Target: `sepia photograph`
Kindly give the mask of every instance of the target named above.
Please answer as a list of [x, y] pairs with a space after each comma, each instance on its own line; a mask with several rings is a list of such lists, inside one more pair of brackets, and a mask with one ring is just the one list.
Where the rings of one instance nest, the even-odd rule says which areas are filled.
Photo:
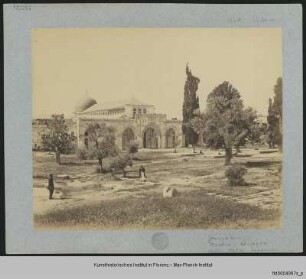
[[236, 28], [36, 28], [31, 30], [32, 128], [33, 197], [33, 225], [36, 230], [126, 230], [267, 229], [282, 229], [283, 211], [283, 144], [283, 109], [282, 28]]

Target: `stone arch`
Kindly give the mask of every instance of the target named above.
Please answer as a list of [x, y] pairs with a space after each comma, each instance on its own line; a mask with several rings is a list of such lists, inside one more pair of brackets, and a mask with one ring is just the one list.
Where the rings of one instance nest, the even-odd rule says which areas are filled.
[[161, 147], [161, 130], [159, 126], [155, 123], [149, 123], [144, 129], [142, 135], [143, 147], [145, 148], [156, 149]]
[[[99, 121], [95, 122], [86, 123], [86, 125], [84, 128], [84, 135], [83, 133], [84, 143], [83, 141], [85, 148], [87, 148], [91, 147], [95, 144], [92, 140], [92, 138], [94, 138], [99, 135], [98, 134], [93, 137], [89, 135], [89, 130], [91, 125], [93, 125], [93, 129], [97, 129], [105, 127], [108, 128], [112, 129], [115, 137], [117, 135], [115, 126], [106, 122], [97, 122]], [[103, 135], [103, 134], [104, 133], [100, 134]]]
[[122, 133], [122, 150], [126, 150], [128, 145], [131, 141], [135, 140], [136, 135], [133, 128], [129, 127], [128, 127], [124, 129]]

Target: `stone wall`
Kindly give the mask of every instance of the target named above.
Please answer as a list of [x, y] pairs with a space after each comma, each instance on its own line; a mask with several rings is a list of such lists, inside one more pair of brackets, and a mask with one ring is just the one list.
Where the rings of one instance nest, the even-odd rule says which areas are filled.
[[33, 120], [32, 125], [32, 149], [35, 150], [40, 150], [42, 147], [42, 138], [41, 140], [42, 135], [46, 130], [47, 126], [46, 122], [41, 121], [41, 122], [36, 121], [34, 122]]

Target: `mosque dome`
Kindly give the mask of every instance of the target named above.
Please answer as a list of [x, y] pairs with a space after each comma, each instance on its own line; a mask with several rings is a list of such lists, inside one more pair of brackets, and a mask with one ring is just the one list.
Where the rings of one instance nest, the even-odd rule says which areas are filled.
[[97, 104], [96, 100], [91, 97], [87, 95], [85, 95], [78, 101], [75, 107], [74, 112], [77, 113], [83, 112], [83, 111], [96, 104]]

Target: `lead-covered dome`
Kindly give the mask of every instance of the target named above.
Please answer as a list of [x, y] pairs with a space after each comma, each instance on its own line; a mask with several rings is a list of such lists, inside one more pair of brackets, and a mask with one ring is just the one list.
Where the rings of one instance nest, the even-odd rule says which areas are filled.
[[97, 104], [96, 100], [91, 97], [87, 95], [86, 95], [82, 97], [77, 103], [74, 110], [75, 113], [79, 113], [82, 112], [95, 104]]

